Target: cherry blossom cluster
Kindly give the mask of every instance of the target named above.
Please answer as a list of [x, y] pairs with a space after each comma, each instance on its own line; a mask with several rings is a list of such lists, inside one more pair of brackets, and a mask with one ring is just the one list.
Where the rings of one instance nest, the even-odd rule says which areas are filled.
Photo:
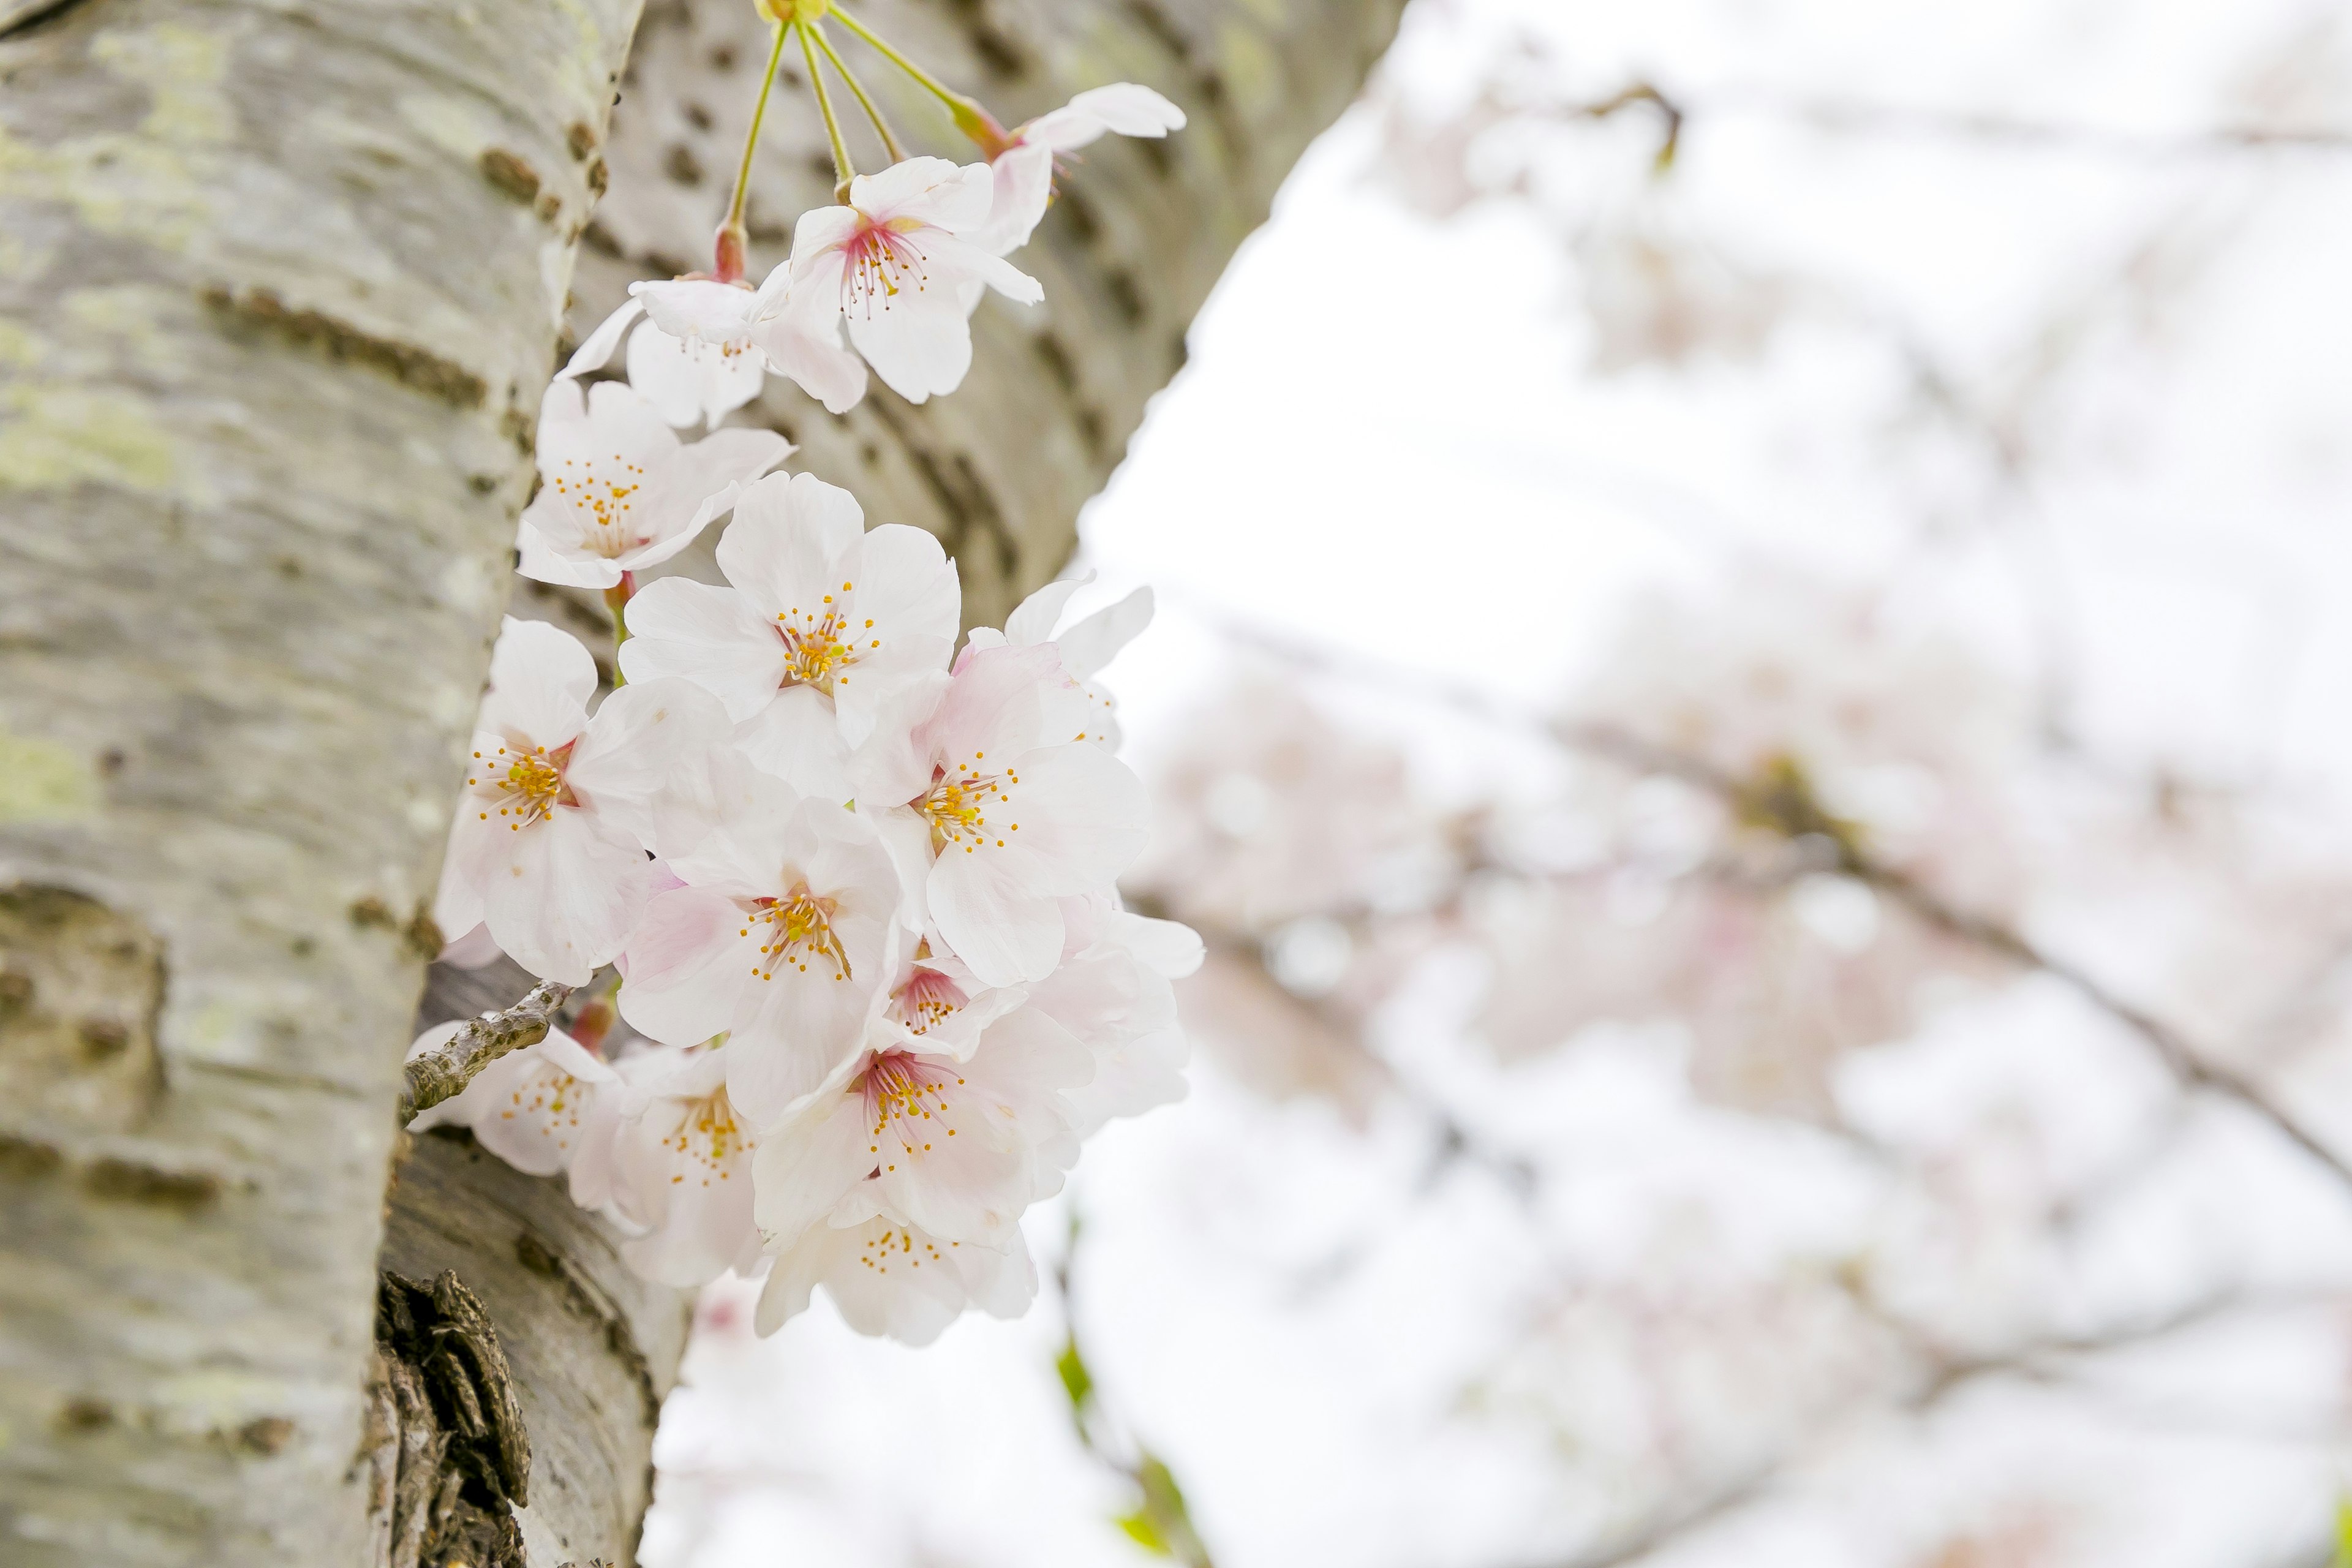
[[[1017, 1314], [1037, 1287], [1018, 1223], [1028, 1205], [1058, 1191], [1083, 1140], [1105, 1122], [1178, 1097], [1184, 1050], [1170, 984], [1202, 959], [1192, 931], [1123, 910], [1114, 882], [1146, 843], [1144, 789], [1115, 754], [1117, 720], [1097, 674], [1150, 619], [1150, 591], [1061, 626], [1076, 582], [1055, 583], [957, 647], [962, 601], [956, 565], [921, 529], [866, 522], [853, 495], [811, 474], [777, 471], [793, 448], [772, 431], [716, 426], [777, 373], [841, 412], [864, 395], [868, 368], [911, 401], [955, 389], [972, 357], [968, 319], [986, 290], [1034, 302], [1039, 285], [1002, 258], [1034, 229], [1051, 194], [1055, 155], [1111, 130], [1160, 136], [1183, 118], [1154, 92], [1125, 85], [1097, 89], [1012, 133], [983, 124], [984, 163], [918, 157], [843, 181], [840, 204], [803, 216], [790, 258], [756, 289], [729, 273], [729, 230], [721, 228], [715, 274], [639, 285], [553, 380], [538, 424], [539, 490], [520, 522], [520, 571], [541, 582], [604, 591], [616, 620], [619, 678], [605, 697], [590, 651], [561, 628], [509, 617], [495, 649], [435, 910], [457, 963], [504, 954], [542, 979], [586, 988], [609, 973], [572, 1028], [500, 1058], [411, 1126], [460, 1125], [520, 1171], [567, 1176], [573, 1199], [619, 1225], [634, 1268], [681, 1288], [765, 1271], [761, 1332], [804, 1309], [820, 1284], [855, 1328], [923, 1343], [968, 1306]], [[678, 575], [637, 583], [723, 517], [718, 587]], [[608, 1052], [615, 1015], [644, 1044]], [[814, 18], [777, 22], [811, 47]]]

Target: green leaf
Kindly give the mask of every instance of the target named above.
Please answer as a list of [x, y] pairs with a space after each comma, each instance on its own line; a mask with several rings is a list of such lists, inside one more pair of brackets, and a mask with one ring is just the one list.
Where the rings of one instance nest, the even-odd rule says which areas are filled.
[[1132, 1540], [1153, 1554], [1165, 1557], [1173, 1555], [1173, 1549], [1162, 1537], [1151, 1518], [1148, 1507], [1117, 1519], [1115, 1522]]
[[1091, 1376], [1073, 1336], [1066, 1341], [1066, 1345], [1055, 1363], [1057, 1373], [1074, 1410], [1083, 1410], [1091, 1395], [1093, 1385]]
[[2336, 1512], [2336, 1549], [2333, 1561], [2333, 1568], [2352, 1568], [2352, 1497], [2339, 1499]]

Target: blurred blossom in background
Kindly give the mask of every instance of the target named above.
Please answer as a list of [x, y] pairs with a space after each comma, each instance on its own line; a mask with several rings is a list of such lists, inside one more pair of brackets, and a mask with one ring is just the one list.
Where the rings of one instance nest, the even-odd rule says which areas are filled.
[[1193, 332], [1193, 355], [1087, 522], [1082, 609], [1152, 581], [1163, 618], [1112, 672], [1160, 818], [1129, 901], [1201, 928], [1211, 960], [1179, 993], [1199, 1049], [1188, 1100], [1110, 1131], [1030, 1239], [1064, 1284], [1020, 1322], [965, 1319], [924, 1352], [856, 1339], [824, 1308], [760, 1342], [740, 1289], [715, 1290], [662, 1436], [656, 1568], [1115, 1568], [1165, 1560], [1229, 1568], [1594, 1568], [1620, 1563], [1824, 1568], [2325, 1568], [2352, 1476], [2352, 13], [2309, 0], [1836, 5], [1793, 0], [1418, 0], [1374, 90], [1312, 153]]

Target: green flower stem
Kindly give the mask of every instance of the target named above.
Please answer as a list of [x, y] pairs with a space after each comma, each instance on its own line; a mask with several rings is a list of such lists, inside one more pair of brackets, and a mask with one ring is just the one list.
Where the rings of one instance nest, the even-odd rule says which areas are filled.
[[833, 46], [820, 23], [808, 25], [809, 32], [825, 57], [833, 65], [861, 106], [879, 135], [889, 159], [894, 163], [904, 160], [905, 154], [879, 108]]
[[830, 10], [848, 28], [948, 106], [958, 127], [983, 148], [992, 158], [1004, 148], [1007, 139], [1002, 126], [973, 100], [953, 91], [836, 4]]
[[727, 215], [718, 239], [715, 272], [721, 281], [737, 281], [742, 275], [747, 239], [744, 220], [748, 194], [748, 184], [770, 94], [778, 70], [784, 44], [786, 26], [780, 22], [774, 27], [771, 50], [745, 142]]
[[835, 196], [837, 202], [846, 203], [851, 182], [856, 175], [820, 67], [809, 24], [796, 19], [792, 26], [798, 32], [812, 86], [814, 91], [828, 134], [836, 174]]

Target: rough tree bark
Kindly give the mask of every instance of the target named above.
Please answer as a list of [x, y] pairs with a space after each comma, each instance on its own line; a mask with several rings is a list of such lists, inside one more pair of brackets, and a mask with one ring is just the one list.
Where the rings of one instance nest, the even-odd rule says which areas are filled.
[[[384, 1562], [398, 1399], [374, 1342], [379, 1263], [425, 1285], [453, 1268], [497, 1329], [534, 1456], [522, 1532], [533, 1563], [632, 1559], [653, 1420], [683, 1343], [684, 1301], [631, 1280], [598, 1223], [456, 1139], [397, 1139], [390, 1110], [433, 931], [424, 915], [508, 574], [512, 521], [530, 485], [528, 443], [584, 231], [575, 332], [634, 279], [701, 265], [756, 79], [759, 24], [741, 0], [0, 0], [0, 1558], [12, 1565]], [[1392, 27], [1399, 0], [873, 0], [870, 19], [1019, 119], [1109, 79], [1150, 81], [1187, 107], [1193, 127], [1167, 145], [1104, 142], [1022, 258], [1049, 289], [1040, 311], [981, 310], [975, 373], [957, 396], [915, 409], [878, 387], [848, 420], [833, 422], [779, 382], [752, 413], [802, 442], [801, 466], [856, 489], [872, 517], [931, 527], [960, 557], [975, 619], [991, 619], [1066, 558], [1076, 516], [1182, 355], [1182, 329], [1298, 152], [1348, 101]], [[752, 201], [754, 267], [781, 258], [793, 213], [826, 195], [814, 118], [781, 93]], [[902, 131], [955, 151], [929, 106], [891, 90]], [[520, 995], [436, 992], [432, 1016]]]

